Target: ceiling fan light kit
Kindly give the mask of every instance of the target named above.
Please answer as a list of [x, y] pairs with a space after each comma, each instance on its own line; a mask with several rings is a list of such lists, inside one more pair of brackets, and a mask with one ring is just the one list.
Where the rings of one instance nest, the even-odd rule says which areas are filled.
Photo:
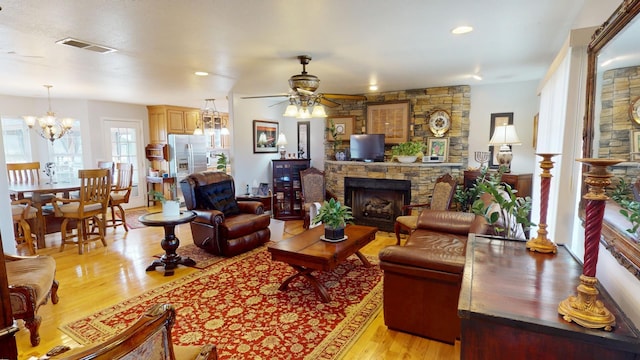
[[319, 86], [320, 80], [317, 76], [307, 73], [306, 68], [312, 58], [308, 55], [299, 55], [298, 58], [303, 68], [301, 73], [292, 76], [288, 79], [290, 90], [289, 94], [257, 96], [243, 97], [243, 99], [274, 97], [289, 97], [290, 104], [287, 106], [283, 115], [285, 117], [293, 117], [302, 119], [315, 118], [326, 118], [327, 116], [324, 106], [335, 107], [339, 106], [340, 104], [329, 99], [362, 100], [366, 100], [366, 97], [362, 95], [356, 95], [315, 93]]

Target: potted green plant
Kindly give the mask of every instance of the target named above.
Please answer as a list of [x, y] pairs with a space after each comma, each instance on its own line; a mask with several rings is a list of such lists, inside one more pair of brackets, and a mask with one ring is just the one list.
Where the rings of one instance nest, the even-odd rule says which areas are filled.
[[227, 157], [225, 153], [219, 153], [214, 156], [217, 158], [216, 167], [216, 169], [223, 172], [226, 172], [227, 162]]
[[421, 142], [408, 141], [397, 145], [392, 146], [392, 155], [397, 158], [399, 162], [408, 163], [415, 162], [418, 157], [423, 155], [423, 152], [425, 148], [425, 144]]
[[162, 192], [154, 190], [149, 190], [148, 196], [155, 201], [160, 201], [162, 204], [162, 211], [165, 216], [175, 216], [179, 215], [180, 200], [177, 196], [177, 189], [176, 184], [171, 184], [170, 189], [171, 199], [167, 199]]
[[[477, 184], [480, 194], [486, 193], [491, 196], [491, 202], [487, 203], [480, 197], [472, 204], [472, 212], [476, 214], [484, 216], [487, 221], [494, 229], [494, 234], [504, 236], [507, 238], [524, 238], [524, 232], [528, 230], [530, 226], [535, 225], [529, 219], [529, 215], [531, 211], [532, 201], [530, 197], [523, 198], [516, 195], [517, 191], [508, 184], [501, 182], [502, 174], [500, 171], [494, 175]], [[518, 225], [522, 226], [522, 232], [519, 231]], [[492, 205], [497, 203], [497, 212], [495, 206]]]
[[328, 201], [325, 201], [320, 208], [317, 215], [312, 220], [312, 224], [323, 223], [325, 228], [325, 238], [328, 240], [340, 240], [344, 239], [344, 229], [347, 223], [351, 223], [353, 219], [351, 208], [342, 204], [333, 198]]

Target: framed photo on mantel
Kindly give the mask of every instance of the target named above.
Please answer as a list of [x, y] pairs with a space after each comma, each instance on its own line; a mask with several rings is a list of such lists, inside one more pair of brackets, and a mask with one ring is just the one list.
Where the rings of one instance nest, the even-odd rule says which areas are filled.
[[409, 121], [410, 105], [409, 101], [398, 101], [394, 102], [376, 103], [367, 104], [367, 120], [366, 134], [385, 134], [385, 144], [399, 144], [408, 141], [409, 135]]

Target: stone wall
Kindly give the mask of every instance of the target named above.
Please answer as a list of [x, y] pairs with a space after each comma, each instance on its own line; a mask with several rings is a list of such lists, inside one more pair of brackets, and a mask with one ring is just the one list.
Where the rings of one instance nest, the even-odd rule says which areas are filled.
[[[451, 129], [444, 135], [450, 139], [449, 155], [448, 162], [455, 163], [463, 163], [466, 167], [468, 156], [469, 119], [470, 103], [470, 86], [469, 85], [454, 86], [419, 89], [367, 94], [367, 101], [342, 101], [340, 106], [333, 108], [325, 107], [329, 117], [334, 116], [356, 116], [353, 133], [357, 134], [362, 133], [361, 129], [366, 125], [366, 103], [377, 103], [394, 101], [409, 100], [410, 104], [409, 124], [414, 129], [409, 132], [410, 141], [416, 141], [427, 142], [427, 138], [433, 136], [428, 125], [428, 116], [436, 110], [444, 110], [450, 114], [451, 120]], [[328, 159], [336, 159], [332, 147], [332, 143], [325, 141], [325, 153]], [[386, 145], [386, 159], [391, 160], [390, 150], [392, 145]], [[337, 151], [343, 150], [349, 146], [348, 141], [344, 141]]]
[[601, 107], [599, 121], [599, 130], [600, 136], [598, 144], [598, 158], [618, 158], [631, 161], [611, 168], [616, 178], [623, 178], [628, 183], [634, 183], [640, 173], [637, 162], [640, 158], [640, 154], [634, 156], [630, 154], [633, 150], [632, 133], [640, 130], [640, 124], [635, 122], [629, 110], [633, 100], [640, 97], [640, 66], [629, 67], [609, 70], [603, 74], [601, 94]]

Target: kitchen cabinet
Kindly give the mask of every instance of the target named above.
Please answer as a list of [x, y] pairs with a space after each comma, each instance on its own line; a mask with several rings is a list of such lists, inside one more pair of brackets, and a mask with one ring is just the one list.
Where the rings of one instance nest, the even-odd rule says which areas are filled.
[[155, 144], [167, 144], [167, 124], [166, 111], [156, 106], [148, 106], [149, 129], [150, 135], [150, 143]]
[[284, 220], [303, 219], [304, 213], [302, 199], [302, 193], [300, 177], [300, 171], [307, 169], [310, 165], [310, 159], [284, 159], [280, 160], [276, 159], [271, 161], [273, 166], [272, 172], [273, 176], [274, 202], [273, 214], [276, 219]]
[[169, 134], [193, 134], [194, 130], [198, 127], [199, 121], [199, 110], [177, 109], [168, 109], [167, 112], [168, 119], [167, 124]]
[[151, 142], [166, 143], [168, 134], [192, 134], [200, 123], [200, 110], [193, 108], [175, 106], [161, 105], [156, 105], [152, 106], [148, 106], [150, 133]]

